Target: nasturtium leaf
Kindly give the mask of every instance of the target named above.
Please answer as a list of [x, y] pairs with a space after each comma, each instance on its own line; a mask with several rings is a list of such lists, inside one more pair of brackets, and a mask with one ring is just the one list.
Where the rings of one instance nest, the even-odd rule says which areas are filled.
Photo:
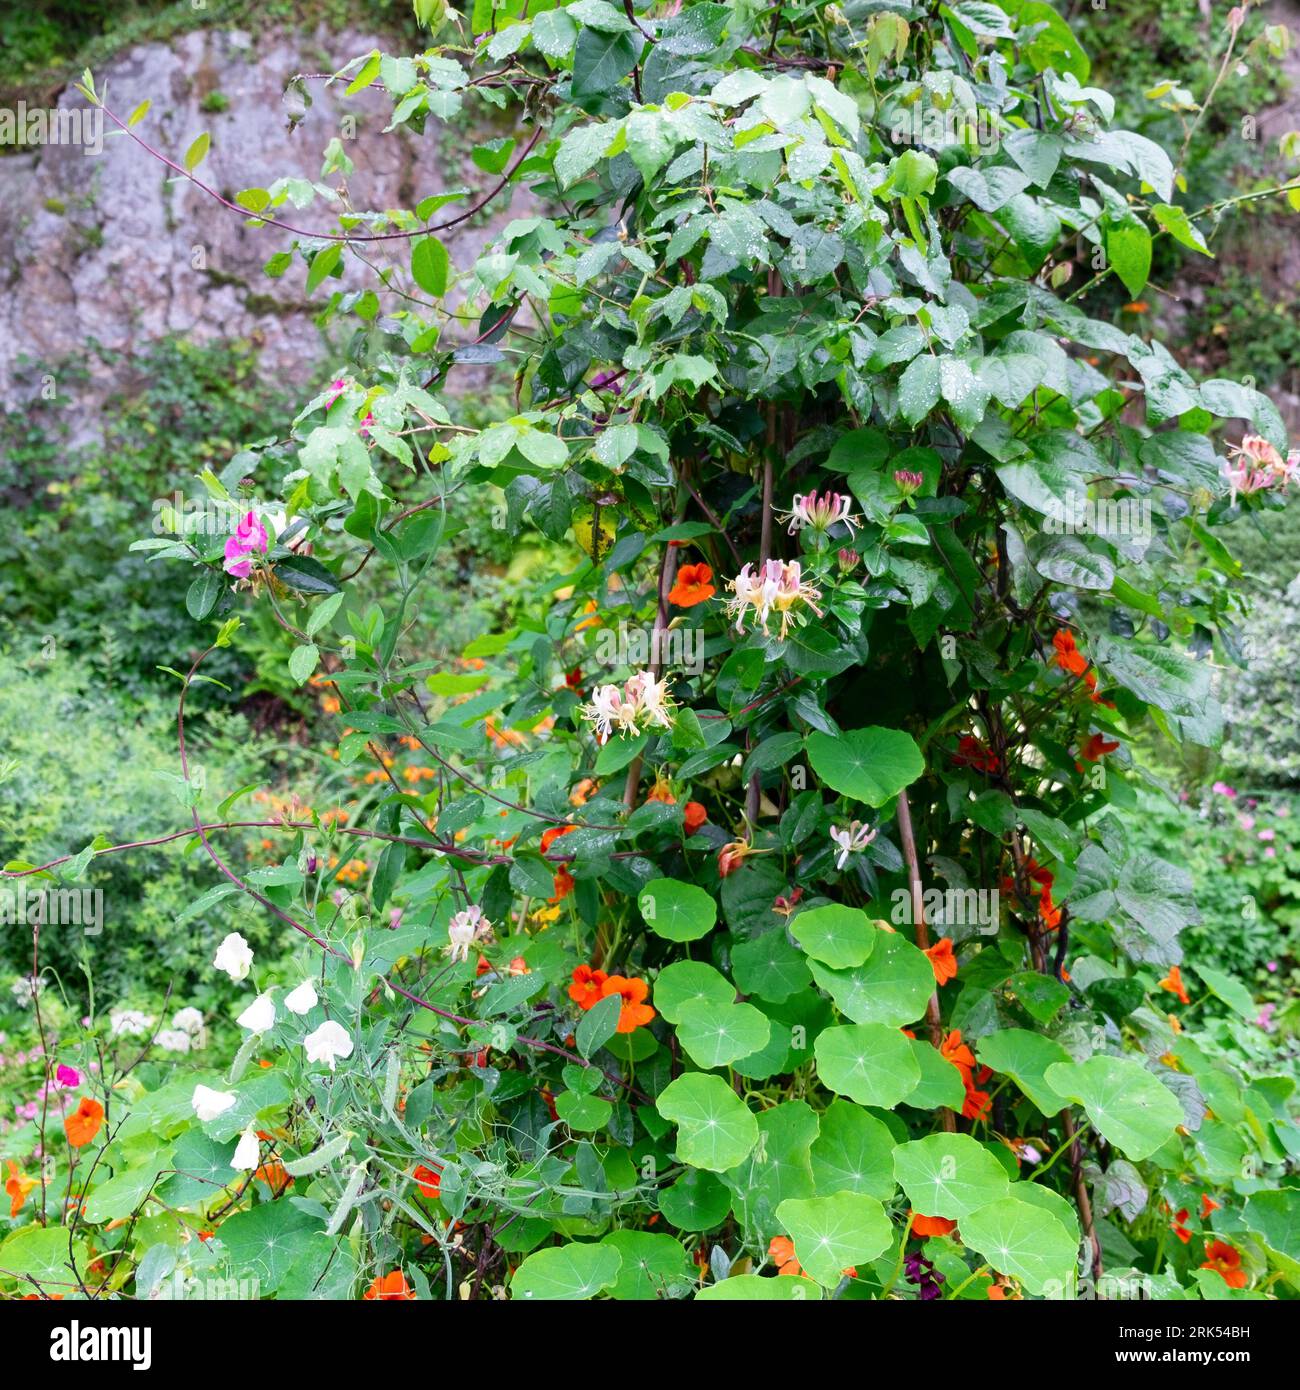
[[1035, 1203], [1008, 1196], [979, 1208], [961, 1219], [959, 1229], [963, 1244], [979, 1253], [997, 1271], [1020, 1279], [1029, 1293], [1061, 1299], [1073, 1297], [1077, 1254], [1077, 1240], [1058, 1218]]
[[638, 905], [645, 922], [655, 934], [668, 940], [679, 942], [695, 940], [707, 934], [716, 923], [717, 907], [714, 898], [702, 888], [670, 878], [658, 878], [647, 882], [638, 895]]
[[731, 949], [731, 964], [736, 983], [743, 993], [774, 1003], [782, 1002], [809, 985], [811, 975], [804, 955], [789, 942], [784, 928], [779, 926], [751, 940], [739, 943]]
[[615, 1300], [649, 1301], [683, 1296], [694, 1283], [697, 1272], [681, 1243], [669, 1235], [658, 1233], [624, 1229], [615, 1231], [604, 1237], [600, 1244], [617, 1251], [623, 1260], [617, 1278], [608, 1291]]
[[660, 1114], [678, 1125], [677, 1154], [681, 1161], [694, 1167], [720, 1172], [736, 1166], [748, 1156], [758, 1141], [759, 1131], [755, 1116], [721, 1077], [699, 1073], [686, 1073], [670, 1083], [658, 1097], [656, 1107]]
[[1036, 971], [1026, 970], [1010, 976], [1005, 983], [1005, 990], [1037, 1021], [1045, 1023], [1050, 1021], [1070, 999], [1070, 989], [1054, 977]]
[[528, 1256], [519, 1266], [510, 1284], [511, 1299], [575, 1301], [590, 1299], [615, 1283], [621, 1271], [623, 1260], [619, 1250], [607, 1243], [595, 1244], [574, 1242], [563, 1246], [541, 1249]]
[[1070, 1056], [1060, 1044], [1039, 1034], [1021, 1029], [1005, 1029], [981, 1037], [977, 1044], [979, 1061], [997, 1072], [1010, 1076], [1039, 1111], [1048, 1117], [1057, 1113], [1067, 1104], [1047, 1083], [1044, 1073], [1054, 1064], [1070, 1064]]
[[818, 732], [809, 733], [807, 741], [808, 758], [814, 772], [831, 789], [854, 800], [873, 807], [883, 806], [924, 772], [924, 758], [910, 735], [901, 730], [872, 726], [863, 729], [847, 730], [836, 736]]
[[804, 1100], [785, 1101], [758, 1114], [760, 1141], [745, 1161], [723, 1176], [723, 1180], [733, 1193], [733, 1207], [741, 1223], [747, 1228], [762, 1232], [777, 1233], [776, 1209], [786, 1198], [811, 1198], [816, 1192], [810, 1158], [810, 1147], [819, 1134], [818, 1116]]
[[928, 1040], [917, 1038], [910, 1042], [921, 1072], [921, 1079], [914, 1091], [907, 1098], [907, 1104], [918, 1109], [933, 1109], [943, 1107], [961, 1110], [965, 1094], [962, 1074], [954, 1064], [946, 1059]]
[[1200, 963], [1196, 963], [1193, 968], [1213, 994], [1229, 1007], [1234, 1012], [1243, 1018], [1251, 1019], [1255, 1017], [1257, 1010], [1251, 994], [1240, 981], [1229, 975]]
[[696, 1301], [803, 1301], [820, 1299], [823, 1293], [816, 1283], [802, 1277], [767, 1277], [743, 1273], [709, 1285], [696, 1295]]
[[852, 1102], [836, 1099], [820, 1118], [820, 1131], [809, 1150], [816, 1195], [831, 1195], [840, 1191], [859, 1192], [884, 1201], [894, 1194], [893, 1157], [895, 1142], [888, 1129], [882, 1122]]
[[[22, 1281], [26, 1275], [39, 1282], [49, 1293], [64, 1296], [74, 1288], [78, 1276], [68, 1267], [70, 1237], [68, 1229], [58, 1224], [45, 1227], [30, 1223], [10, 1233], [0, 1245], [0, 1266], [7, 1275], [17, 1277]], [[85, 1248], [83, 1241], [76, 1241], [73, 1246], [75, 1259], [79, 1265]]]
[[1043, 1077], [1052, 1090], [1082, 1105], [1095, 1128], [1109, 1142], [1134, 1161], [1147, 1158], [1169, 1140], [1183, 1120], [1183, 1108], [1175, 1095], [1135, 1059], [1097, 1055], [1076, 1063], [1049, 1065]]
[[920, 1067], [912, 1052], [909, 1039], [899, 1030], [879, 1024], [828, 1027], [819, 1034], [814, 1047], [818, 1076], [824, 1085], [860, 1104], [890, 1109], [907, 1098], [920, 1081]]
[[906, 1193], [913, 1209], [924, 1215], [959, 1221], [977, 1209], [1006, 1196], [1009, 1186], [1006, 1170], [992, 1153], [970, 1135], [937, 1133], [899, 1146], [894, 1153], [894, 1175]]
[[935, 987], [933, 968], [926, 955], [899, 934], [874, 926], [875, 945], [865, 964], [855, 969], [831, 973], [813, 968], [818, 983], [830, 993], [843, 1013], [857, 1023], [882, 1023], [901, 1028], [921, 1018]]
[[770, 1033], [770, 1022], [760, 1010], [746, 1003], [694, 1001], [683, 1005], [679, 1011], [677, 1025], [678, 1041], [697, 1066], [707, 1069], [722, 1066], [758, 1051], [767, 1044]]
[[785, 1200], [777, 1209], [777, 1220], [794, 1243], [796, 1257], [806, 1274], [823, 1286], [832, 1287], [839, 1283], [845, 1269], [875, 1259], [890, 1247], [893, 1229], [881, 1203], [874, 1198], [858, 1193], [842, 1192], [828, 1197]]
[[1300, 1290], [1300, 1191], [1292, 1186], [1272, 1191], [1262, 1191], [1251, 1194], [1247, 1199], [1242, 1213], [1245, 1226], [1260, 1237], [1289, 1284]]
[[[1010, 1195], [1024, 1202], [1036, 1205], [1055, 1216], [1070, 1234], [1076, 1243], [1076, 1250], [1081, 1236], [1078, 1217], [1075, 1207], [1063, 1196], [1051, 1188], [1037, 1182], [1023, 1181], [1012, 1183]], [[1115, 1160], [1121, 1164], [1125, 1160]]]
[[[171, 1149], [167, 1147], [151, 1154], [148, 1162], [141, 1166], [124, 1171], [95, 1186], [85, 1203], [84, 1215], [87, 1222], [98, 1223], [125, 1217], [136, 1210], [154, 1188], [164, 1180], [171, 1165]], [[229, 1154], [227, 1154], [227, 1169], [231, 1178], [237, 1176], [229, 1167]]]
[[706, 1231], [720, 1224], [731, 1210], [731, 1193], [713, 1173], [700, 1169], [690, 1168], [671, 1185], [659, 1193], [659, 1210], [668, 1222], [679, 1229], [690, 1232]]
[[863, 910], [836, 904], [801, 911], [791, 922], [790, 931], [809, 956], [833, 968], [860, 966], [871, 955], [877, 931]]
[[679, 1023], [682, 1009], [689, 1004], [699, 1002], [729, 1004], [735, 1000], [737, 991], [733, 985], [715, 968], [702, 962], [690, 961], [678, 961], [666, 966], [655, 979], [653, 996], [655, 1006], [662, 1017], [671, 1024]]
[[612, 1103], [600, 1097], [569, 1090], [560, 1093], [555, 1099], [555, 1105], [558, 1116], [570, 1129], [580, 1132], [593, 1132], [604, 1128], [608, 1123], [613, 1111]]
[[298, 1259], [314, 1247], [323, 1230], [322, 1221], [285, 1202], [269, 1202], [236, 1213], [221, 1224], [221, 1241], [236, 1277], [257, 1279], [261, 1296], [276, 1292]]

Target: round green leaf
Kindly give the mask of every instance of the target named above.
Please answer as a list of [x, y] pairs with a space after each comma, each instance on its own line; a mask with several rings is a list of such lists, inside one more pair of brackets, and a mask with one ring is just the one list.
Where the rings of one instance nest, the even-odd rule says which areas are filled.
[[840, 969], [862, 965], [871, 954], [875, 942], [876, 930], [867, 915], [861, 910], [836, 904], [799, 912], [790, 925], [791, 933], [810, 957], [833, 968]]
[[906, 1098], [920, 1081], [920, 1067], [912, 1052], [909, 1039], [898, 1030], [879, 1024], [828, 1027], [816, 1038], [815, 1049], [817, 1071], [822, 1082], [832, 1090], [861, 1104], [891, 1109]]
[[1005, 1197], [1010, 1189], [1006, 1172], [993, 1154], [970, 1135], [938, 1133], [898, 1146], [894, 1153], [894, 1174], [907, 1195], [913, 1209], [920, 1214], [951, 1220], [962, 1220], [972, 1211]]
[[1067, 1228], [1052, 1214], [1036, 1204], [1008, 1196], [980, 1208], [961, 1220], [960, 1233], [963, 1244], [979, 1253], [997, 1271], [1020, 1279], [1030, 1294], [1064, 1298], [1073, 1296], [1076, 1265], [1076, 1240]]
[[733, 1276], [708, 1286], [697, 1293], [695, 1301], [794, 1301], [817, 1300], [822, 1296], [821, 1290], [813, 1281], [799, 1277], [767, 1277], [751, 1274]]
[[921, 1081], [907, 1099], [907, 1104], [918, 1109], [934, 1109], [942, 1107], [958, 1110], [962, 1108], [965, 1092], [962, 1074], [954, 1064], [946, 1059], [928, 1040], [912, 1039], [911, 1046], [921, 1071]]
[[855, 1023], [879, 1023], [901, 1028], [921, 1018], [936, 987], [933, 968], [926, 955], [899, 934], [874, 927], [874, 947], [866, 963], [853, 969], [833, 970], [814, 961], [812, 969], [816, 982], [831, 995], [840, 1011]]
[[761, 1011], [746, 1003], [718, 1003], [707, 1001], [694, 1001], [681, 1006], [677, 1028], [678, 1040], [696, 1065], [706, 1069], [721, 1066], [750, 1055], [767, 1045], [770, 1034], [770, 1023]]
[[978, 1059], [997, 1072], [1010, 1076], [1034, 1105], [1046, 1116], [1056, 1115], [1064, 1106], [1066, 1102], [1052, 1090], [1045, 1079], [1046, 1069], [1057, 1064], [1069, 1065], [1071, 1058], [1061, 1045], [1034, 1032], [1018, 1029], [1006, 1029], [983, 1036], [978, 1042]]
[[814, 731], [807, 738], [808, 760], [819, 779], [835, 791], [872, 807], [883, 806], [924, 772], [924, 760], [914, 740], [904, 731], [873, 726], [844, 732], [837, 736]]
[[731, 1208], [731, 1193], [712, 1173], [697, 1169], [688, 1169], [675, 1183], [659, 1193], [659, 1210], [674, 1227], [689, 1232], [702, 1232], [719, 1225], [727, 1216]]
[[803, 954], [790, 943], [783, 927], [778, 927], [752, 940], [737, 944], [731, 951], [731, 963], [736, 982], [742, 993], [779, 1004], [807, 986], [811, 978], [807, 962]]
[[1052, 1090], [1081, 1105], [1100, 1134], [1133, 1161], [1149, 1157], [1173, 1136], [1177, 1126], [1183, 1123], [1183, 1109], [1177, 1098], [1137, 1060], [1096, 1055], [1081, 1063], [1055, 1064], [1046, 1068], [1045, 1081]]
[[693, 1002], [708, 1002], [718, 1004], [729, 1004], [736, 999], [736, 989], [721, 973], [711, 966], [701, 962], [682, 961], [671, 964], [659, 972], [654, 985], [654, 1004], [661, 1016], [669, 1023], [678, 1024], [682, 1008]]
[[759, 1131], [755, 1116], [721, 1077], [699, 1073], [689, 1073], [676, 1079], [659, 1095], [656, 1107], [661, 1115], [678, 1125], [677, 1154], [680, 1160], [694, 1167], [720, 1172], [735, 1166], [747, 1157], [758, 1141]]
[[795, 1100], [781, 1103], [757, 1115], [761, 1138], [750, 1156], [722, 1178], [734, 1195], [733, 1205], [742, 1226], [766, 1234], [775, 1234], [779, 1229], [776, 1214], [777, 1207], [788, 1198], [809, 1198], [815, 1195], [809, 1148], [819, 1134], [818, 1116], [805, 1101]]
[[644, 920], [656, 935], [672, 941], [681, 942], [695, 940], [707, 934], [715, 924], [717, 909], [715, 899], [703, 889], [674, 879], [660, 878], [646, 883], [638, 897], [638, 905]]
[[811, 1167], [817, 1195], [831, 1195], [840, 1191], [849, 1191], [887, 1200], [894, 1194], [893, 1160], [894, 1140], [885, 1124], [860, 1107], [846, 1100], [835, 1100], [820, 1118], [820, 1131], [810, 1148]]
[[510, 1284], [511, 1299], [528, 1299], [578, 1301], [590, 1299], [616, 1282], [622, 1268], [622, 1254], [609, 1244], [576, 1243], [542, 1249], [528, 1256], [519, 1266]]
[[618, 1230], [607, 1235], [600, 1243], [617, 1251], [623, 1261], [617, 1278], [610, 1290], [611, 1297], [618, 1300], [652, 1301], [667, 1297], [679, 1297], [694, 1283], [697, 1273], [681, 1242], [666, 1234], [629, 1230]]
[[840, 1280], [845, 1269], [876, 1258], [890, 1247], [893, 1229], [881, 1203], [872, 1197], [850, 1192], [842, 1192], [830, 1197], [785, 1200], [777, 1210], [777, 1218], [794, 1243], [796, 1257], [806, 1273], [823, 1286], [834, 1287]]

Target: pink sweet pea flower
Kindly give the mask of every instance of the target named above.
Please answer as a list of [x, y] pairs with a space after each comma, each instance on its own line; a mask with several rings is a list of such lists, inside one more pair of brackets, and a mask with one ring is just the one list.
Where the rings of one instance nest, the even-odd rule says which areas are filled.
[[1235, 799], [1237, 795], [1236, 789], [1222, 781], [1217, 781], [1213, 783], [1212, 790], [1215, 794], [1221, 795], [1229, 799]]
[[227, 573], [241, 579], [248, 578], [251, 570], [251, 561], [246, 557], [255, 552], [265, 554], [269, 549], [269, 539], [265, 528], [254, 511], [248, 511], [238, 524], [234, 535], [228, 538], [225, 547], [225, 559], [223, 567]]
[[81, 1075], [76, 1069], [65, 1064], [59, 1064], [56, 1069], [56, 1081], [60, 1087], [75, 1088], [81, 1085]]

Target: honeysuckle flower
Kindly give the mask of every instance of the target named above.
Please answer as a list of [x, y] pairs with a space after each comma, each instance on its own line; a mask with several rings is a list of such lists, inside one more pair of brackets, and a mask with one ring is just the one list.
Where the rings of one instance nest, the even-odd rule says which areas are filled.
[[790, 510], [777, 513], [777, 520], [787, 524], [788, 534], [793, 535], [804, 529], [810, 529], [822, 537], [834, 524], [843, 523], [851, 534], [861, 523], [861, 519], [851, 513], [852, 499], [848, 496], [828, 491], [822, 495], [814, 491], [807, 494], [794, 494]]
[[861, 562], [861, 558], [857, 552], [847, 547], [842, 547], [837, 550], [836, 558], [838, 567], [841, 573], [846, 575], [852, 573]]
[[780, 638], [785, 638], [793, 610], [798, 603], [806, 604], [819, 618], [823, 612], [817, 605], [821, 590], [803, 580], [800, 562], [770, 559], [754, 571], [748, 563], [728, 585], [734, 595], [727, 605], [728, 616], [736, 618], [736, 631], [743, 631], [746, 613], [753, 609], [755, 627], [766, 633], [768, 620], [773, 611], [781, 616]]
[[260, 1148], [257, 1134], [251, 1127], [242, 1133], [231, 1160], [231, 1168], [238, 1171], [254, 1171], [259, 1167]]
[[1230, 488], [1230, 503], [1235, 505], [1238, 495], [1248, 495], [1273, 488], [1286, 489], [1300, 472], [1300, 451], [1293, 451], [1284, 459], [1278, 450], [1266, 439], [1258, 435], [1246, 435], [1238, 445], [1229, 446], [1224, 473]]
[[253, 951], [240, 933], [230, 933], [221, 942], [213, 961], [215, 967], [226, 972], [234, 982], [239, 982], [248, 977], [253, 959]]
[[164, 1052], [175, 1053], [186, 1053], [190, 1051], [192, 1044], [191, 1034], [182, 1029], [161, 1029], [157, 1034], [154, 1040], [157, 1047]]
[[492, 932], [492, 925], [478, 905], [471, 905], [453, 915], [448, 926], [449, 945], [445, 950], [452, 961], [467, 961], [470, 950], [475, 941], [488, 939]]
[[269, 541], [266, 529], [256, 513], [250, 510], [241, 519], [237, 525], [235, 533], [226, 540], [223, 569], [236, 578], [247, 579], [251, 571], [251, 561], [248, 557], [254, 553], [266, 554], [269, 549]]
[[195, 1087], [191, 1101], [192, 1107], [198, 1119], [204, 1123], [212, 1121], [235, 1105], [237, 1098], [234, 1093], [220, 1092], [200, 1084]]
[[112, 1037], [125, 1036], [138, 1036], [146, 1034], [154, 1021], [153, 1017], [137, 1010], [126, 1009], [110, 1012], [110, 1033]]
[[864, 823], [855, 820], [847, 827], [832, 827], [830, 834], [831, 840], [841, 847], [836, 859], [836, 870], [842, 870], [851, 854], [865, 850], [877, 836], [876, 829], [868, 829]]
[[298, 986], [285, 997], [284, 1004], [286, 1009], [290, 1012], [297, 1015], [305, 1015], [318, 1004], [318, 997], [311, 979], [305, 979]]
[[346, 1030], [336, 1021], [328, 1020], [303, 1040], [308, 1062], [326, 1062], [331, 1072], [335, 1071], [337, 1058], [346, 1058], [352, 1054], [354, 1046], [353, 1040]]
[[267, 1032], [274, 1026], [276, 1015], [273, 999], [269, 993], [262, 993], [237, 1018], [237, 1024], [248, 1031], [259, 1034]]
[[651, 671], [643, 670], [630, 677], [621, 688], [611, 683], [593, 689], [591, 702], [579, 708], [582, 717], [588, 720], [601, 743], [610, 738], [616, 727], [620, 734], [637, 734], [655, 727], [669, 730], [673, 722], [673, 704], [667, 693], [667, 679], [657, 680]]

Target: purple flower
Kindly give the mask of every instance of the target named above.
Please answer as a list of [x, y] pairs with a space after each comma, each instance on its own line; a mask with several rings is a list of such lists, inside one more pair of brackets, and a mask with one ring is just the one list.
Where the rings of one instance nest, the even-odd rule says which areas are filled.
[[255, 551], [264, 554], [269, 550], [269, 539], [265, 528], [254, 511], [249, 511], [238, 524], [234, 535], [228, 538], [225, 547], [225, 559], [223, 567], [225, 571], [238, 578], [249, 578], [252, 562], [246, 557]]
[[942, 1285], [945, 1281], [945, 1277], [937, 1273], [933, 1264], [922, 1255], [920, 1251], [916, 1251], [906, 1257], [905, 1268], [907, 1280], [918, 1288], [919, 1301], [933, 1301], [942, 1298]]
[[1266, 968], [1269, 973], [1276, 973], [1278, 969], [1278, 963], [1274, 960], [1266, 962]]
[[611, 370], [598, 372], [591, 380], [591, 389], [596, 391], [608, 390], [615, 394], [621, 394], [621, 388], [617, 380], [623, 373]]

